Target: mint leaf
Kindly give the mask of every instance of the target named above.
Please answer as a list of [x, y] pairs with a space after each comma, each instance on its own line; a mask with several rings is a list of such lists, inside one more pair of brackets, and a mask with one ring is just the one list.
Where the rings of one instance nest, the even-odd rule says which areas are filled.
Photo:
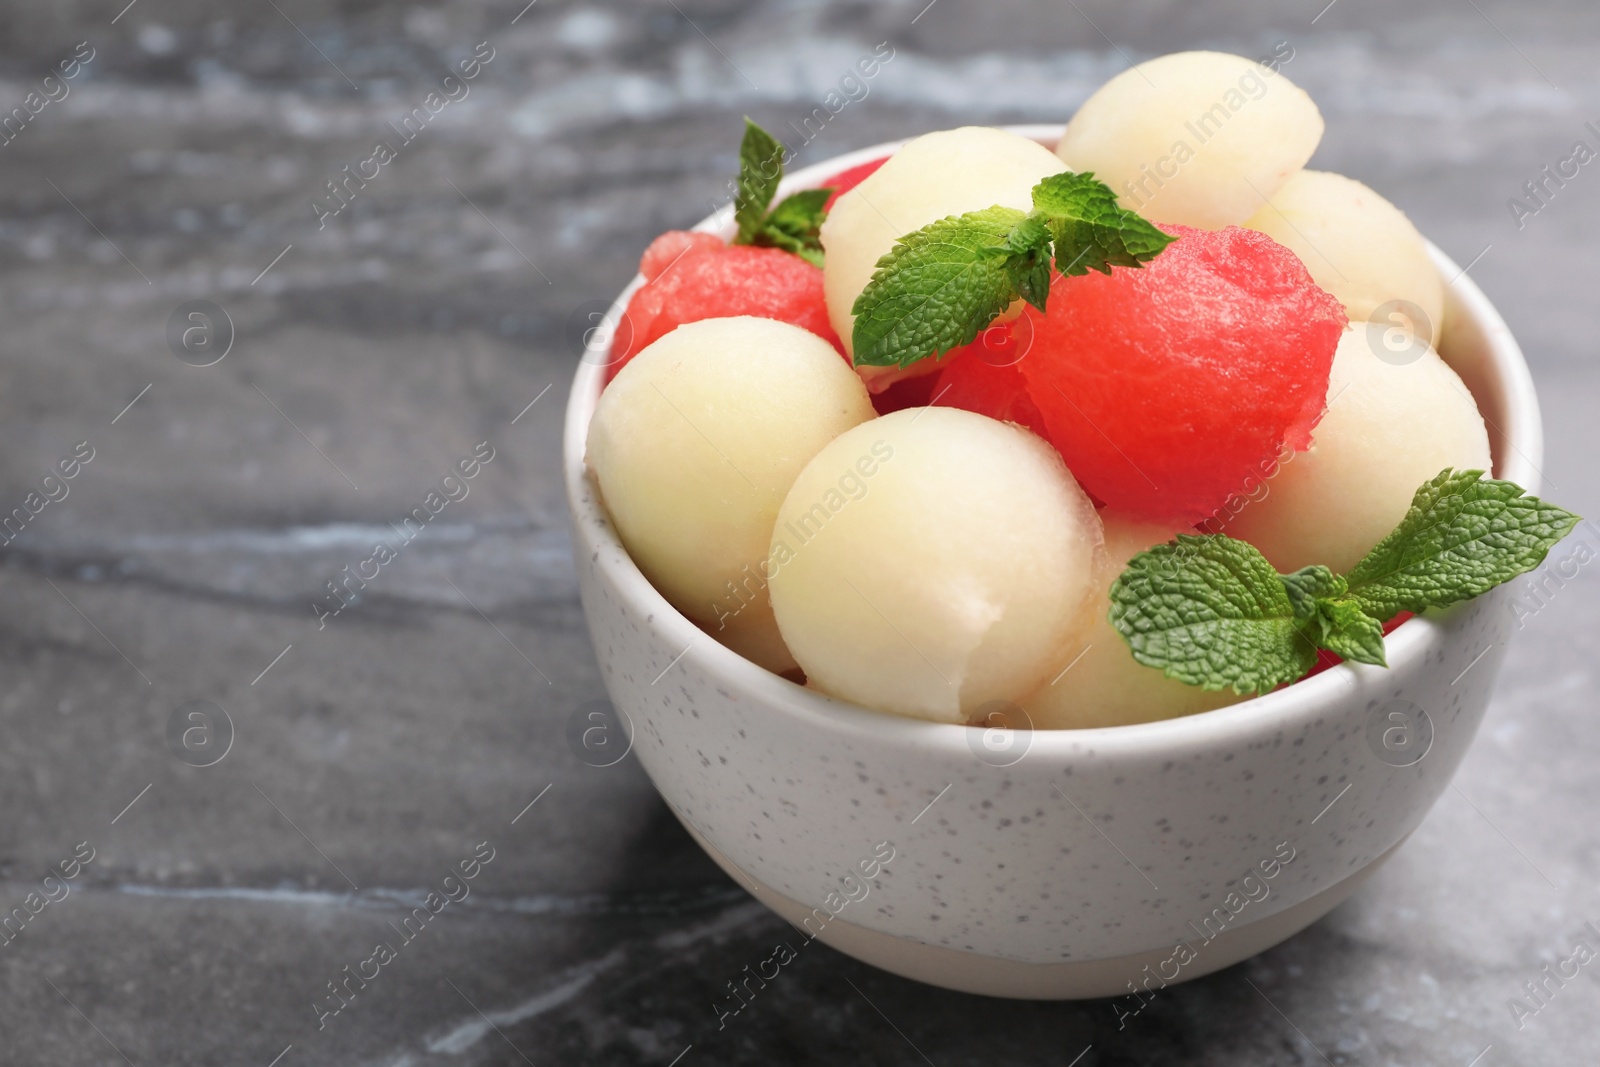
[[1364, 614], [1356, 603], [1343, 599], [1347, 589], [1347, 582], [1324, 565], [1313, 565], [1280, 577], [1293, 607], [1301, 634], [1312, 645], [1360, 662], [1386, 666], [1381, 622]]
[[828, 188], [801, 190], [789, 196], [773, 208], [765, 220], [763, 229], [774, 230], [798, 237], [815, 236], [826, 216], [825, 205], [834, 190]]
[[1350, 597], [1369, 615], [1384, 620], [1403, 610], [1417, 612], [1473, 598], [1540, 565], [1550, 549], [1578, 523], [1579, 517], [1528, 494], [1513, 482], [1483, 478], [1483, 471], [1447, 469], [1418, 489], [1405, 519], [1346, 576]]
[[1114, 192], [1090, 172], [1066, 172], [1046, 177], [1032, 191], [1035, 212], [1046, 217], [1054, 245], [1055, 267], [1066, 276], [1084, 275], [1091, 269], [1110, 275], [1112, 265], [1136, 268], [1160, 252], [1176, 238], [1165, 233], [1136, 213], [1119, 206]]
[[1552, 547], [1580, 521], [1578, 516], [1529, 495], [1515, 483], [1483, 478], [1481, 471], [1446, 469], [1421, 487], [1402, 523], [1344, 577], [1319, 564], [1279, 576], [1255, 548], [1222, 535], [1187, 535], [1134, 556], [1112, 587], [1110, 621], [1128, 642], [1136, 660], [1181, 681], [1208, 689], [1262, 690], [1298, 678], [1314, 663], [1316, 647], [1357, 662], [1386, 667], [1382, 623], [1402, 611], [1419, 612], [1467, 600], [1538, 566]]
[[1340, 597], [1346, 592], [1346, 583], [1326, 566], [1313, 564], [1291, 574], [1280, 576], [1297, 618], [1310, 618], [1316, 614], [1318, 601], [1325, 599]]
[[1136, 554], [1110, 588], [1110, 621], [1128, 642], [1136, 660], [1182, 682], [1209, 690], [1230, 688], [1239, 693], [1264, 692], [1301, 676], [1316, 662], [1316, 650], [1302, 633], [1295, 603], [1285, 582], [1255, 547], [1223, 535], [1180, 535], [1176, 541]]
[[766, 219], [767, 209], [775, 194], [783, 175], [784, 146], [761, 127], [746, 117], [746, 127], [740, 150], [740, 168], [736, 186], [735, 215], [738, 231], [733, 244], [750, 244]]
[[1315, 616], [1301, 629], [1308, 640], [1319, 647], [1335, 653], [1348, 660], [1380, 666], [1387, 666], [1382, 632], [1383, 622], [1364, 613], [1357, 603], [1349, 601], [1319, 601]]
[[771, 247], [793, 253], [820, 268], [824, 261], [819, 229], [827, 214], [825, 205], [832, 193], [831, 189], [804, 190], [788, 196], [769, 212], [769, 208], [783, 177], [785, 148], [776, 138], [746, 116], [746, 128], [740, 151], [740, 170], [736, 185], [735, 212], [737, 232], [731, 244]]
[[1022, 211], [998, 206], [940, 220], [902, 238], [877, 264], [875, 273], [854, 304], [854, 358], [856, 365], [903, 366], [972, 342], [1017, 297], [1020, 286], [1036, 272], [1027, 252], [1020, 252], [1013, 233], [1028, 220]]
[[752, 245], [779, 249], [801, 257], [821, 268], [824, 261], [820, 249], [809, 248], [805, 241], [782, 232], [762, 230], [751, 243]]
[[900, 239], [890, 253], [879, 260], [872, 278], [851, 309], [856, 318], [852, 339], [856, 365], [903, 366], [971, 342], [1019, 297], [1045, 312], [1054, 268], [1062, 274], [1081, 275], [1092, 269], [1109, 274], [1112, 266], [1139, 267], [1175, 240], [1136, 214], [1117, 206], [1115, 194], [1090, 174], [1063, 173], [1046, 178], [1032, 189], [1033, 210], [1027, 213], [999, 206], [942, 219]]
[[1018, 295], [1040, 310], [1045, 311], [1051, 281], [1050, 236], [1046, 220], [1036, 214], [1030, 214], [1017, 224], [1007, 237], [1006, 248], [1008, 254], [1007, 269], [1014, 281]]
[[825, 205], [833, 190], [824, 188], [801, 191], [786, 197], [765, 218], [751, 240], [752, 244], [779, 248], [796, 254], [819, 267], [823, 266], [823, 252], [820, 240], [820, 227], [826, 216]]

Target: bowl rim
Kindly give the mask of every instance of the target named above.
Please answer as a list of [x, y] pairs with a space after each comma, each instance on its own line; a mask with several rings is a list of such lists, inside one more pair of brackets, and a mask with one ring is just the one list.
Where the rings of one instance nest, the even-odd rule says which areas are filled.
[[[589, 358], [606, 345], [600, 340], [587, 348], [574, 376], [564, 419], [562, 465], [578, 566], [590, 565], [603, 572], [629, 613], [657, 628], [668, 645], [685, 649], [680, 656], [743, 697], [819, 729], [914, 750], [970, 754], [967, 725], [915, 719], [838, 700], [771, 673], [717, 642], [668, 602], [643, 575], [623, 547], [590, 482], [585, 461], [587, 430], [604, 381], [605, 360]], [[1362, 676], [1387, 675], [1422, 663], [1446, 642], [1445, 630], [1431, 617], [1414, 617], [1394, 629], [1385, 639], [1389, 669], [1344, 663], [1272, 692], [1208, 711], [1145, 723], [1092, 728], [1032, 730], [1027, 755], [1036, 762], [1092, 749], [1100, 755], [1160, 756], [1281, 730], [1337, 707]], [[1454, 313], [1474, 319], [1487, 341], [1489, 386], [1497, 391], [1504, 425], [1489, 425], [1506, 444], [1495, 474], [1538, 492], [1543, 449], [1541, 416], [1531, 374], [1517, 342], [1495, 307], [1460, 266], [1425, 239], [1431, 258], [1446, 282], [1446, 300], [1455, 304]], [[806, 166], [785, 177], [778, 195], [816, 186], [844, 170], [891, 155], [911, 137], [861, 148]], [[1065, 124], [997, 126], [1052, 148]], [[692, 230], [732, 236], [731, 203], [702, 220]], [[615, 323], [644, 279], [637, 274], [611, 305], [605, 321]]]

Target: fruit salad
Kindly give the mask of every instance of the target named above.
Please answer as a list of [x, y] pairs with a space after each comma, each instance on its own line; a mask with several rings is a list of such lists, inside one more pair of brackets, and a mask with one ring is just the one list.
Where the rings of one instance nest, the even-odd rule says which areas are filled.
[[[1384, 634], [1413, 615], [1469, 599], [1538, 565], [1578, 517], [1491, 476], [1490, 436], [1472, 395], [1440, 352], [1445, 292], [1422, 237], [1398, 208], [1350, 177], [1306, 169], [1324, 129], [1315, 104], [1271, 65], [1208, 51], [1162, 56], [1112, 79], [1085, 102], [1053, 147], [1001, 129], [970, 127], [928, 133], [819, 187], [777, 196], [788, 151], [747, 119], [729, 239], [707, 232], [664, 233], [646, 249], [588, 434], [587, 464], [622, 544], [663, 597], [712, 637], [762, 667], [836, 698], [888, 713], [947, 723], [979, 723], [997, 706], [1019, 709], [1036, 729], [1127, 725], [1207, 711], [1295, 682], [1342, 659], [1384, 666]], [[1195, 101], [1220, 101], [1196, 123]]]

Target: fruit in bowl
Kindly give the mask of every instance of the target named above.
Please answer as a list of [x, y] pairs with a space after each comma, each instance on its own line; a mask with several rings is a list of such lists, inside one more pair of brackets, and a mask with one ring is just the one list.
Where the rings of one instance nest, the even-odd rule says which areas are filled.
[[[1396, 613], [1447, 607], [1525, 571], [1571, 526], [1567, 516], [1508, 483], [1479, 480], [1491, 463], [1487, 431], [1469, 391], [1431, 345], [1442, 292], [1420, 237], [1397, 209], [1349, 178], [1302, 169], [1322, 129], [1314, 104], [1285, 80], [1253, 110], [1242, 109], [1148, 200], [1149, 219], [1127, 205], [1145, 201], [1133, 159], [1166, 139], [1188, 89], [1261, 78], [1247, 59], [1186, 52], [1116, 78], [1088, 101], [1052, 151], [1016, 133], [973, 126], [915, 137], [846, 191], [801, 190], [771, 208], [784, 149], [747, 119], [734, 243], [703, 233], [664, 234], [646, 251], [627, 338], [589, 430], [587, 460], [625, 545], [669, 601], [737, 652], [843, 700], [935, 721], [968, 722], [993, 702], [1042, 701], [1044, 723], [1125, 724], [1226, 703], [1156, 683], [1145, 670], [1213, 694], [1263, 693], [1305, 675], [1322, 652], [1382, 665], [1383, 627]], [[1170, 535], [1122, 557], [1118, 574], [1099, 564], [1107, 524], [1164, 524]], [[955, 395], [875, 418], [869, 397], [930, 374]], [[1105, 622], [1125, 641], [1073, 677], [1074, 632]], [[1420, 311], [1400, 327], [1348, 322], [1396, 300]], [[1125, 191], [1067, 163], [1097, 165]], [[1103, 618], [1075, 620], [1089, 600]], [[1398, 359], [1386, 336], [1403, 331]]]
[[[953, 177], [950, 207], [938, 200], [939, 170], [891, 167], [901, 151], [932, 139], [959, 173], [963, 141], [1010, 142], [952, 130], [812, 168], [778, 189], [777, 168], [751, 167], [734, 210], [704, 225], [718, 240], [822, 265], [824, 303], [837, 340], [785, 310], [784, 327], [817, 335], [807, 372], [853, 382], [850, 403], [822, 419], [832, 387], [802, 391], [764, 379], [762, 351], [735, 369], [693, 330], [759, 312], [683, 286], [662, 307], [684, 325], [645, 346], [606, 385], [604, 368], [585, 365], [573, 390], [566, 449], [586, 611], [614, 703], [639, 722], [638, 756], [687, 827], [764, 899], [797, 923], [851, 859], [836, 842], [860, 834], [940, 835], [938, 848], [901, 848], [893, 907], [833, 919], [823, 939], [890, 969], [950, 986], [1006, 995], [1105, 996], [1127, 985], [1133, 960], [1168, 960], [1192, 910], [1257, 862], [1251, 844], [1297, 836], [1304, 847], [1266, 903], [1181, 976], [1204, 974], [1287, 936], [1341, 901], [1419, 823], [1471, 740], [1507, 630], [1493, 588], [1536, 565], [1577, 519], [1536, 497], [1537, 410], [1520, 356], [1489, 304], [1434, 250], [1371, 198], [1295, 191], [1308, 151], [1241, 210], [1238, 140], [1195, 173], [1229, 202], [1228, 221], [1163, 218], [1060, 154], [1020, 197], [989, 177]], [[1385, 263], [1365, 263], [1359, 241], [1339, 263], [1344, 289], [1263, 219], [1275, 205], [1365, 227]], [[1369, 745], [1370, 716], [1393, 707], [1434, 709], [1424, 762], [1400, 765]], [[672, 408], [652, 374], [667, 364], [705, 387], [655, 450], [649, 428]], [[884, 248], [874, 188], [946, 214], [911, 217]], [[830, 288], [830, 257], [843, 254], [878, 256], [864, 281]], [[988, 750], [997, 707], [1023, 753], [1001, 761]], [[1127, 867], [1105, 866], [1099, 822], [1114, 818]], [[739, 654], [738, 618], [761, 619], [766, 652]], [[604, 441], [619, 425], [637, 429], [625, 474]], [[1369, 323], [1375, 296], [1428, 310]], [[1065, 142], [1059, 130], [999, 131], [1047, 150]], [[1429, 272], [1390, 270], [1402, 247], [1423, 257]], [[1350, 815], [1312, 820], [1348, 785]], [[738, 481], [746, 454], [772, 476]], [[667, 559], [695, 582], [680, 584], [651, 561]], [[1475, 685], [1451, 687], [1463, 668], [1479, 662]], [[854, 234], [846, 224], [870, 214], [875, 232]], [[1231, 113], [1243, 139], [1257, 111]], [[1044, 903], [1067, 884], [1073, 907]]]

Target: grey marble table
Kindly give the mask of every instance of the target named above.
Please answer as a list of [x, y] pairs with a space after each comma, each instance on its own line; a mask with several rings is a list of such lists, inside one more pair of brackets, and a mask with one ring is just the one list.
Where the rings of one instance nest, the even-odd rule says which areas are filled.
[[[0, 549], [0, 906], [29, 918], [0, 943], [0, 1064], [668, 1064], [751, 1063], [1577, 1066], [1600, 1061], [1600, 994], [1590, 967], [1520, 1019], [1507, 1006], [1600, 915], [1595, 570], [1534, 593], [1474, 751], [1428, 821], [1368, 887], [1322, 922], [1260, 958], [1166, 993], [1122, 1030], [1108, 1004], [1005, 1003], [920, 987], [818, 948], [719, 1032], [712, 1005], [744, 964], [763, 957], [786, 928], [713, 867], [679, 828], [632, 759], [601, 769], [579, 762], [563, 738], [572, 709], [603, 694], [577, 602], [558, 476], [560, 410], [576, 357], [574, 322], [624, 284], [653, 234], [697, 220], [730, 176], [742, 113], [794, 138], [857, 59], [887, 41], [895, 58], [805, 145], [803, 161], [917, 131], [972, 122], [1058, 121], [1128, 61], [1188, 46], [1264, 54], [1289, 41], [1288, 74], [1317, 97], [1329, 126], [1315, 164], [1361, 177], [1395, 200], [1497, 300], [1528, 352], [1546, 408], [1550, 495], [1585, 514], [1600, 511], [1594, 302], [1600, 173], [1590, 165], [1518, 220], [1506, 202], [1581, 139], [1600, 146], [1600, 10], [1585, 2], [1320, 0], [818, 2], [454, 0], [407, 5], [291, 0], [20, 0], [0, 10], [0, 256], [0, 514], [22, 506], [29, 519]], [[495, 458], [334, 617], [312, 607], [482, 442]], [[219, 306], [232, 322], [231, 350], [207, 368], [178, 360], [167, 335], [192, 300]], [[476, 878], [411, 941], [394, 926], [477, 850]], [[335, 1015], [328, 990], [381, 941], [400, 947]], [[338, 202], [325, 183], [363, 168], [381, 139], [397, 151]], [[455, 95], [405, 137], [393, 128], [432, 92]]]

